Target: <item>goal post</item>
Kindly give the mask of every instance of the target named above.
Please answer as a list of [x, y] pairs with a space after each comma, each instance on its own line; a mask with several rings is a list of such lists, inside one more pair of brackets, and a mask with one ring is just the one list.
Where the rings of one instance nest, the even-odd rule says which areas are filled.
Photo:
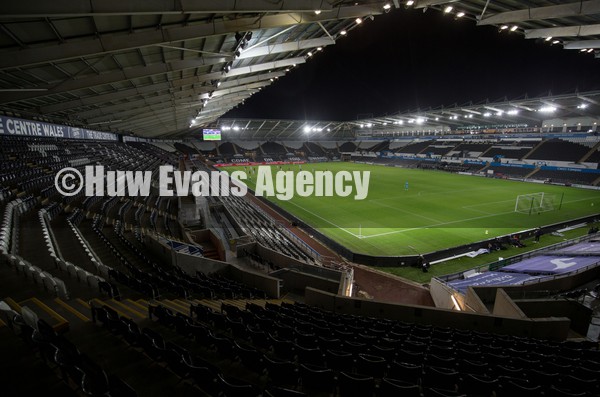
[[543, 192], [527, 194], [517, 196], [515, 204], [514, 212], [529, 214], [551, 211], [560, 209], [562, 202], [562, 195]]

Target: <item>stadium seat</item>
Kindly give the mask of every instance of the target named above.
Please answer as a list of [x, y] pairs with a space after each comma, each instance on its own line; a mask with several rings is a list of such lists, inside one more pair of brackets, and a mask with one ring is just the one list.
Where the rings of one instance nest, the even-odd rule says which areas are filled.
[[379, 387], [378, 396], [383, 397], [394, 397], [398, 396], [409, 397], [420, 397], [421, 395], [420, 388], [418, 384], [413, 384], [398, 380], [394, 379], [387, 378], [383, 378]]
[[374, 378], [357, 375], [351, 375], [344, 372], [340, 372], [338, 380], [339, 386], [339, 392], [341, 397], [370, 397], [373, 395], [375, 388]]

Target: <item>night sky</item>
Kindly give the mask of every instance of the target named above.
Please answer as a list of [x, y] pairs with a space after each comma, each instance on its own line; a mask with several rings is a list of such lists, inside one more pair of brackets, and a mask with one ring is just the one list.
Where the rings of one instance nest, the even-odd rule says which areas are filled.
[[466, 19], [457, 20], [436, 10], [427, 11], [398, 9], [366, 21], [348, 34], [292, 71], [223, 116], [225, 118], [250, 118], [332, 120], [338, 121], [384, 115], [403, 111], [489, 100], [493, 101], [528, 96], [569, 93], [600, 89], [600, 60], [594, 59], [593, 54], [582, 54], [575, 50], [563, 50], [561, 46], [551, 46], [543, 41], [525, 40], [521, 34], [504, 32], [499, 33], [497, 27], [487, 26], [477, 27], [474, 21]]

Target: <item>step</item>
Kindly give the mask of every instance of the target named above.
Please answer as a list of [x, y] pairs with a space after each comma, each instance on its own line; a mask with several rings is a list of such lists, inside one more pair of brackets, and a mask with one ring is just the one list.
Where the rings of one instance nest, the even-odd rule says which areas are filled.
[[147, 318], [147, 314], [143, 309], [141, 310], [136, 306], [132, 305], [128, 305], [127, 303], [111, 299], [107, 301], [111, 304], [111, 307], [115, 307], [119, 308], [123, 312], [129, 314], [129, 317], [140, 319]]
[[62, 333], [68, 331], [69, 327], [69, 323], [66, 319], [44, 303], [38, 299], [33, 297], [18, 303], [21, 307], [26, 305], [29, 309], [35, 312], [39, 319], [43, 319], [52, 327], [54, 331], [58, 333]]
[[[71, 322], [75, 322], [78, 320], [82, 322], [87, 322], [91, 321], [89, 317], [74, 307], [68, 302], [66, 302], [60, 298], [55, 298], [54, 301], [56, 303], [55, 308], [57, 312], [58, 312], [66, 318]], [[89, 310], [85, 312], [85, 313], [89, 313]]]
[[221, 312], [221, 306], [220, 301], [206, 300], [207, 299], [200, 300], [196, 299], [192, 301], [194, 302], [207, 307], [217, 312]]
[[103, 301], [97, 298], [95, 298], [90, 301], [97, 307], [104, 307], [104, 306], [108, 307], [112, 309], [116, 312], [118, 316], [126, 318], [130, 320], [134, 321], [138, 318], [134, 318], [130, 315], [121, 310], [122, 309], [115, 305], [112, 305], [110, 301]]
[[135, 301], [135, 302], [141, 306], [143, 306], [146, 310], [146, 311], [148, 310], [149, 302], [147, 300], [143, 299], [139, 299]]
[[186, 300], [176, 299], [171, 300], [171, 301], [178, 304], [183, 307], [183, 308], [189, 312], [189, 311], [191, 304], [189, 301]]
[[132, 307], [136, 308], [139, 312], [143, 313], [147, 313], [148, 311], [148, 306], [137, 302], [138, 301], [133, 301], [132, 299], [128, 298], [121, 301]]
[[159, 304], [173, 311], [184, 314], [185, 315], [189, 315], [189, 310], [186, 310], [180, 306], [167, 300], [163, 300], [161, 301], [157, 301], [157, 304]]
[[9, 297], [5, 297], [3, 300], [14, 310], [18, 313], [21, 313], [21, 306], [15, 301], [11, 298]]

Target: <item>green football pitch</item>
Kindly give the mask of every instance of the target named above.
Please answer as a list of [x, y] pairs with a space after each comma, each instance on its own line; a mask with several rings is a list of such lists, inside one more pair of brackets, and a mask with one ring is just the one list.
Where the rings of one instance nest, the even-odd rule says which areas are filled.
[[[560, 222], [598, 213], [600, 206], [600, 191], [455, 174], [445, 172], [380, 166], [343, 162], [333, 163], [303, 164], [302, 171], [370, 171], [369, 195], [363, 200], [354, 200], [353, 195], [346, 197], [301, 197], [296, 195], [289, 201], [267, 198], [339, 243], [356, 252], [380, 256], [407, 255], [430, 252], [536, 227]], [[543, 192], [546, 202], [552, 204], [544, 211], [528, 213], [528, 201], [521, 202], [522, 212], [515, 212], [515, 206], [518, 196]], [[284, 165], [282, 170], [299, 172], [299, 165]], [[256, 176], [245, 181], [251, 189], [255, 189]], [[226, 171], [249, 170], [242, 167], [227, 167]], [[278, 170], [279, 166], [271, 166], [273, 177]], [[408, 181], [408, 191], [404, 188]]]

